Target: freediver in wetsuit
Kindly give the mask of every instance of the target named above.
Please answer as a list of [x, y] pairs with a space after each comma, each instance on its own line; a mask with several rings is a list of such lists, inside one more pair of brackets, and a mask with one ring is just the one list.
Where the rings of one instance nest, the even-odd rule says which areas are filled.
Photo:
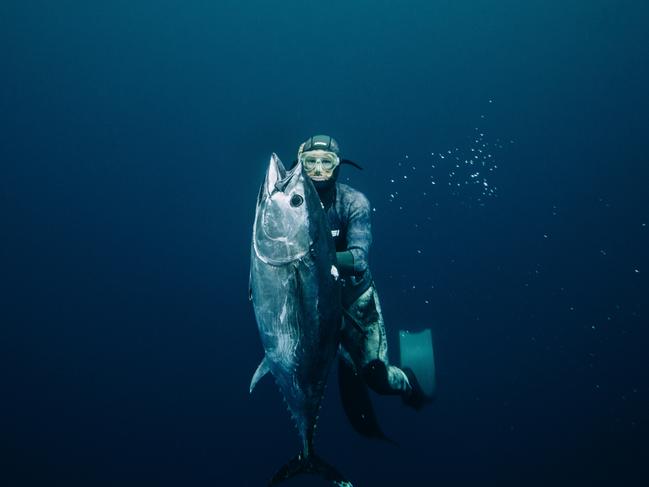
[[371, 210], [369, 202], [363, 193], [347, 185], [337, 181], [341, 164], [359, 165], [339, 157], [340, 152], [338, 144], [331, 136], [317, 134], [301, 144], [298, 151], [298, 158], [305, 172], [312, 180], [327, 214], [336, 249], [337, 266], [342, 280], [342, 301], [344, 317], [341, 340], [343, 361], [372, 389], [381, 395], [400, 395], [405, 404], [419, 410], [429, 399], [422, 391], [411, 369], [402, 369], [389, 363], [386, 335], [378, 294], [368, 264], [368, 254], [372, 240], [370, 216]]

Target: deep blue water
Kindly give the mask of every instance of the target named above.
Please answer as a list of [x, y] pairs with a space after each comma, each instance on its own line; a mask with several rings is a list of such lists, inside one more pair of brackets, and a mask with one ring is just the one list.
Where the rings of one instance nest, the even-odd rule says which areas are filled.
[[[263, 382], [251, 397], [247, 385], [262, 353], [247, 292], [250, 235], [257, 189], [272, 151], [290, 162], [300, 142], [316, 132], [336, 136], [344, 155], [366, 166], [362, 173], [345, 166], [340, 177], [366, 193], [373, 206], [374, 245], [369, 259], [382, 301], [394, 359], [398, 328], [433, 327], [440, 393], [437, 402], [419, 414], [404, 409], [397, 398], [374, 397], [382, 426], [401, 446], [377, 444], [356, 436], [344, 419], [334, 382], [327, 391], [317, 439], [319, 451], [360, 486], [587, 485], [645, 485], [648, 480], [649, 378], [649, 210], [647, 138], [649, 131], [649, 3], [641, 0], [363, 1], [302, 2], [178, 1], [44, 2], [15, 0], [0, 3], [0, 485], [13, 486], [260, 486], [298, 450], [297, 436], [272, 381]], [[289, 485], [322, 485], [306, 477]]]

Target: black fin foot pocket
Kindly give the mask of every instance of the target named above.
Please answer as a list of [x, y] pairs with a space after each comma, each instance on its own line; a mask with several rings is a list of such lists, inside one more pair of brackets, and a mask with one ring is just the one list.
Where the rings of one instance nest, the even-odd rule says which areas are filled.
[[352, 483], [345, 479], [343, 475], [334, 467], [315, 455], [305, 458], [299, 454], [286, 464], [280, 468], [270, 481], [269, 486], [274, 486], [297, 475], [304, 474], [310, 474], [317, 475], [332, 483], [335, 487], [353, 487]]
[[402, 400], [405, 405], [419, 411], [428, 404], [432, 402], [433, 397], [426, 395], [412, 369], [405, 367], [401, 370], [403, 370], [407, 377], [412, 388], [410, 394], [402, 396]]

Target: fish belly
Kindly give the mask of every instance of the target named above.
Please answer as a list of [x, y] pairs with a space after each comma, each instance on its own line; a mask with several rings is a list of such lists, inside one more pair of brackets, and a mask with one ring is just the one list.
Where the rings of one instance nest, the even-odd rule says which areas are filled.
[[298, 430], [302, 436], [309, 436], [315, 425], [330, 366], [336, 354], [339, 337], [340, 319], [336, 306], [324, 306], [336, 292], [327, 276], [322, 279], [315, 261], [305, 260], [279, 267], [266, 264], [257, 259], [253, 264], [253, 303], [261, 337], [269, 367], [284, 398]]

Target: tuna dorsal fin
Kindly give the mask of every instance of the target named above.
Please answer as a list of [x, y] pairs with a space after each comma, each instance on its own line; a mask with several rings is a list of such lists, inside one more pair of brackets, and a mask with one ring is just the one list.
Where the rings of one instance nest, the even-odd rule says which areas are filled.
[[264, 357], [259, 365], [256, 370], [252, 378], [249, 389], [249, 392], [252, 393], [257, 383], [268, 373], [270, 369], [268, 363], [267, 357]]

